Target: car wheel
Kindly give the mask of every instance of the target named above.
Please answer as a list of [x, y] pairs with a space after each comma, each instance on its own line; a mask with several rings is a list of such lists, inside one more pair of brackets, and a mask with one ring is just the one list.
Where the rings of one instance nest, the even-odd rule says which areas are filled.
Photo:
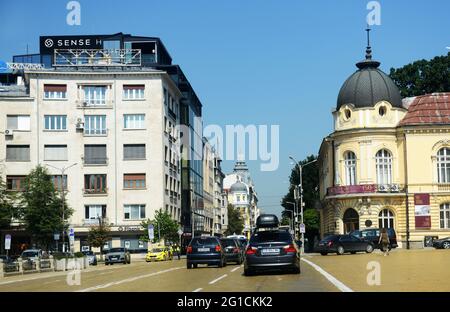
[[293, 270], [293, 274], [300, 274], [300, 267], [298, 267]]
[[187, 263], [187, 269], [192, 269], [192, 264], [191, 263]]
[[196, 268], [198, 267], [198, 264], [193, 264], [193, 267]]
[[356, 252], [354, 251], [352, 252], [350, 253], [352, 254], [356, 254]]
[[345, 251], [343, 247], [344, 246], [338, 246], [337, 250], [337, 254], [339, 255], [343, 255]]
[[324, 256], [325, 256], [329, 253], [325, 252], [321, 252], [320, 254]]
[[372, 253], [374, 248], [373, 247], [371, 244], [368, 244], [366, 248], [366, 253]]
[[224, 267], [224, 262], [225, 261], [221, 260], [218, 265], [219, 269], [220, 268]]
[[442, 245], [443, 248], [446, 249], [450, 249], [450, 242], [444, 242]]
[[254, 275], [254, 272], [252, 270], [248, 269], [244, 269], [244, 275], [246, 276], [250, 276]]
[[242, 259], [239, 258], [237, 262], [237, 265], [241, 265], [242, 263]]

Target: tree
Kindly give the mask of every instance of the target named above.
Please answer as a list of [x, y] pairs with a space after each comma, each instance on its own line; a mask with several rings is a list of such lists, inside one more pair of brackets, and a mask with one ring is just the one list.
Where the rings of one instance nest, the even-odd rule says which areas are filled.
[[422, 59], [406, 65], [400, 68], [390, 68], [390, 76], [394, 81], [400, 90], [402, 97], [408, 97], [415, 96], [437, 92], [446, 92], [450, 91], [450, 52], [445, 56], [437, 56], [430, 60]]
[[101, 258], [103, 258], [103, 253], [104, 245], [108, 242], [110, 238], [110, 234], [111, 230], [109, 226], [102, 217], [98, 217], [99, 222], [98, 225], [96, 225], [90, 228], [87, 239], [89, 244], [93, 247], [100, 248], [101, 254]]
[[[153, 220], [148, 219], [140, 224], [145, 229], [147, 229], [149, 224], [154, 224], [154, 229], [155, 237], [152, 243], [160, 242], [163, 238], [165, 241], [178, 242], [179, 238], [178, 232], [179, 228], [179, 225], [177, 221], [173, 220], [169, 214], [161, 209], [160, 209], [155, 212], [155, 216]], [[146, 233], [139, 239], [149, 242], [148, 230], [144, 232]]]
[[7, 190], [6, 185], [0, 175], [0, 230], [9, 228], [11, 223], [11, 221], [14, 215], [14, 203], [13, 205], [15, 198], [14, 193], [11, 193], [13, 192]]
[[225, 230], [225, 235], [241, 234], [244, 227], [244, 222], [239, 211], [235, 209], [230, 203], [227, 208], [228, 220], [228, 226], [226, 232]]
[[67, 229], [67, 221], [74, 211], [64, 203], [64, 221], [63, 218], [62, 195], [56, 190], [51, 178], [46, 169], [39, 164], [26, 178], [24, 188], [20, 195], [21, 201], [20, 216], [25, 228], [38, 243], [43, 247], [47, 248], [53, 240], [53, 234], [61, 232], [64, 234]]

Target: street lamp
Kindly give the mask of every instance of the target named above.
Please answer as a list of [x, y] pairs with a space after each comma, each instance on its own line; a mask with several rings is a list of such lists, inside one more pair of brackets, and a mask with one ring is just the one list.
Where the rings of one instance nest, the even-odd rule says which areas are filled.
[[294, 215], [294, 211], [296, 208], [296, 203], [294, 202], [286, 202], [286, 204], [290, 204], [294, 206], [294, 210], [284, 210], [290, 213], [291, 215], [291, 229], [294, 230], [294, 235], [295, 233], [295, 224]]
[[63, 252], [65, 252], [65, 235], [64, 231], [65, 219], [65, 198], [64, 179], [64, 175], [65, 171], [74, 166], [78, 164], [76, 163], [73, 164], [67, 167], [60, 168], [53, 166], [49, 164], [45, 164], [45, 165], [53, 168], [60, 171], [61, 173], [61, 183], [60, 188], [62, 196], [62, 205], [61, 203], [62, 211], [62, 215], [63, 231], [62, 240]]
[[[300, 196], [300, 200], [301, 220], [301, 224], [304, 224], [303, 203], [303, 194], [302, 177], [303, 167], [304, 167], [317, 161], [317, 159], [315, 159], [302, 165], [294, 158], [291, 156], [288, 157], [295, 163], [298, 168], [299, 172], [299, 190], [297, 194], [296, 195], [296, 199], [298, 202], [298, 196]], [[304, 254], [304, 234], [302, 231], [301, 236], [301, 240], [302, 244], [301, 249], [301, 254]]]

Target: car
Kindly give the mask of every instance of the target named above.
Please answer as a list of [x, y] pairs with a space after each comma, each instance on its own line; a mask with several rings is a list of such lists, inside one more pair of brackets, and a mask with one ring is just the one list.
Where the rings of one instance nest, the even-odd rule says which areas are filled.
[[445, 237], [447, 238], [437, 239], [433, 240], [433, 247], [437, 249], [450, 249], [450, 237]]
[[217, 265], [218, 267], [222, 267], [226, 266], [226, 259], [224, 249], [218, 238], [213, 236], [201, 236], [197, 237], [194, 237], [190, 242], [186, 250], [187, 254], [187, 269], [191, 269], [192, 267], [197, 268], [198, 264]]
[[289, 271], [300, 275], [300, 254], [299, 249], [292, 236], [288, 231], [278, 228], [278, 219], [276, 215], [263, 214], [257, 218], [256, 227], [246, 248], [244, 266], [244, 276], [252, 275], [260, 271], [275, 270]]
[[318, 252], [322, 255], [326, 255], [330, 253], [336, 253], [337, 255], [341, 255], [348, 252], [354, 254], [357, 252], [362, 252], [371, 253], [374, 249], [374, 245], [372, 241], [361, 239], [355, 236], [351, 235], [331, 235], [326, 237], [320, 241], [316, 250]]
[[[349, 233], [349, 234], [365, 240], [371, 241], [374, 247], [374, 248], [381, 249], [379, 242], [380, 233], [380, 229], [378, 228], [368, 228], [370, 229], [359, 230], [355, 230]], [[390, 244], [389, 248], [391, 249], [396, 248], [398, 247], [397, 240], [396, 231], [392, 228], [387, 228]]]
[[89, 250], [85, 251], [82, 251], [83, 254], [88, 258], [89, 264], [90, 265], [97, 265], [97, 258], [94, 252]]
[[41, 258], [43, 254], [43, 251], [40, 249], [27, 249], [22, 252], [21, 257], [24, 260], [30, 260], [35, 261]]
[[154, 247], [147, 253], [146, 258], [146, 262], [157, 261], [163, 261], [168, 260], [173, 258], [168, 247], [161, 247], [155, 246], [157, 247]]
[[130, 264], [131, 262], [131, 258], [130, 254], [126, 248], [120, 247], [116, 247], [118, 248], [111, 248], [106, 251], [105, 260], [105, 265], [107, 265], [117, 263]]
[[243, 261], [243, 251], [241, 243], [236, 239], [231, 238], [227, 238], [225, 239], [221, 239], [220, 241], [225, 251], [225, 255], [226, 261], [227, 263], [232, 262], [236, 262], [239, 266]]

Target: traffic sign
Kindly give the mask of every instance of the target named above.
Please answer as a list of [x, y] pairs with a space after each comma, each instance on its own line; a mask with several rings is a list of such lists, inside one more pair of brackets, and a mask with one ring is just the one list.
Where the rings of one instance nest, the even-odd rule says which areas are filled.
[[153, 240], [154, 238], [154, 228], [153, 224], [149, 224], [148, 227], [148, 235], [150, 240]]
[[183, 232], [180, 228], [177, 233], [179, 234], [177, 235], [182, 235], [183, 233]]
[[303, 224], [300, 224], [300, 233], [305, 233], [306, 229], [305, 228], [305, 224], [301, 223]]
[[6, 235], [5, 236], [5, 250], [10, 250], [11, 244], [11, 236], [12, 235], [8, 234]]

